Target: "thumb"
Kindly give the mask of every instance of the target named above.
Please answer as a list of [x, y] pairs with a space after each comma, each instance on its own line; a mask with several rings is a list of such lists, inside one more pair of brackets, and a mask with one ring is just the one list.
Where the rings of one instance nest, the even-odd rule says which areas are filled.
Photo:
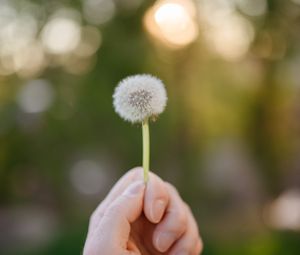
[[128, 242], [130, 231], [130, 223], [132, 223], [142, 214], [144, 195], [145, 185], [143, 181], [136, 181], [129, 185], [121, 195], [113, 201], [111, 205], [107, 209], [102, 219], [101, 226], [100, 228], [106, 232], [106, 236], [111, 240], [115, 240], [114, 244], [121, 244], [121, 246], [126, 248]]

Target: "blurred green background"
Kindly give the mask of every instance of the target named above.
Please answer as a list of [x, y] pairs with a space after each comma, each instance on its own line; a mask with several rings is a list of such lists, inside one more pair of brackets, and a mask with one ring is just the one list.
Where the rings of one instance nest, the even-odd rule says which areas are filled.
[[205, 244], [204, 255], [249, 255], [300, 254], [300, 26], [300, 0], [161, 0], [156, 1], [133, 0], [0, 0], [0, 255], [81, 254], [90, 214], [118, 178], [129, 169], [141, 163], [141, 130], [139, 126], [126, 123], [117, 116], [112, 107], [112, 94], [118, 81], [128, 75], [139, 73], [149, 73], [160, 77], [166, 85], [169, 98], [167, 109], [155, 124], [151, 125], [151, 168], [159, 175], [176, 186], [195, 214]]

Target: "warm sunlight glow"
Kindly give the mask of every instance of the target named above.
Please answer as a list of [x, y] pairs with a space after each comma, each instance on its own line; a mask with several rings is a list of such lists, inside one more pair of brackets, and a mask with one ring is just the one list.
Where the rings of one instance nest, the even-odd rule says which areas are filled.
[[152, 7], [148, 10], [145, 16], [145, 26], [148, 32], [156, 38], [163, 42], [169, 46], [175, 48], [180, 48], [185, 46], [193, 42], [197, 38], [198, 34], [198, 28], [197, 24], [195, 20], [195, 8], [191, 1], [186, 0], [184, 1], [172, 0], [167, 0], [163, 1], [159, 1]]
[[[234, 4], [230, 1], [199, 0], [198, 6], [200, 23], [203, 28], [204, 39], [206, 39], [207, 47], [224, 59], [230, 61], [234, 61], [242, 59], [248, 51], [254, 38], [255, 34], [253, 26], [250, 21], [236, 11]], [[245, 2], [240, 0], [240, 4]], [[259, 14], [258, 10], [256, 14]]]

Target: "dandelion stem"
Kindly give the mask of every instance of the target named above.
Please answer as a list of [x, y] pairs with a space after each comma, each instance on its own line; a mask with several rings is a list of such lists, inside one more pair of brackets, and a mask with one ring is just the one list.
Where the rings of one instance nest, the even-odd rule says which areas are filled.
[[144, 182], [147, 183], [149, 178], [149, 169], [150, 151], [150, 142], [149, 127], [148, 118], [142, 122], [142, 127], [143, 145], [143, 162], [144, 178]]

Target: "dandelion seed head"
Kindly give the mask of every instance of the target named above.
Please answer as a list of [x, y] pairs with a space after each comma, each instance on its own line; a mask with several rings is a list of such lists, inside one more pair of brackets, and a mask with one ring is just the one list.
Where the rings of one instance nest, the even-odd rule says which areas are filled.
[[116, 112], [125, 120], [134, 123], [141, 122], [147, 118], [154, 118], [164, 111], [166, 105], [167, 99], [166, 91], [164, 85], [161, 80], [153, 76], [147, 74], [138, 75], [130, 76], [122, 80], [117, 86], [114, 93], [113, 98], [113, 104]]

